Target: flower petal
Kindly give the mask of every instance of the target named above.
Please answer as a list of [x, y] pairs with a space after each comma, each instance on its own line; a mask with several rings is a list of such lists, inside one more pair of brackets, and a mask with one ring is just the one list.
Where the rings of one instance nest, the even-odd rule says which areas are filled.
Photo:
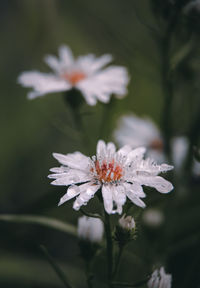
[[112, 186], [108, 185], [103, 185], [102, 188], [102, 194], [104, 203], [104, 207], [106, 211], [108, 214], [112, 214], [113, 210], [113, 201], [112, 190]]
[[35, 90], [28, 94], [28, 99], [32, 99], [36, 97], [42, 96], [45, 94], [49, 93], [65, 91], [71, 89], [71, 85], [66, 81], [52, 74], [42, 73], [35, 71], [32, 71], [28, 72], [23, 72], [18, 78], [18, 83], [19, 83], [25, 87], [31, 87]]
[[94, 195], [100, 187], [100, 185], [98, 185], [94, 184], [90, 182], [80, 185], [79, 188], [80, 193], [79, 195], [76, 199], [73, 205], [73, 207], [75, 210], [79, 210], [82, 205], [86, 205], [87, 203]]
[[68, 166], [71, 168], [75, 169], [84, 170], [88, 168], [90, 163], [90, 161], [89, 157], [86, 156], [80, 152], [73, 152], [75, 153], [70, 153], [66, 155], [58, 153], [53, 153], [53, 157], [58, 160], [61, 164]]
[[155, 177], [147, 176], [148, 177], [143, 176], [139, 176], [138, 179], [140, 181], [141, 185], [143, 185], [155, 188], [158, 192], [163, 193], [168, 193], [174, 188], [172, 184], [170, 182], [159, 176], [153, 176]]
[[73, 185], [69, 187], [66, 194], [60, 199], [58, 206], [62, 205], [65, 202], [73, 198], [79, 194], [80, 192], [79, 186]]

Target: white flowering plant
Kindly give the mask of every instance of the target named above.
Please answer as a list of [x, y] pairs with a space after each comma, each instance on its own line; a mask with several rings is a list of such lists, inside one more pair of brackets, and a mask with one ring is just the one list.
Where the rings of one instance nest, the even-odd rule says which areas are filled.
[[[198, 287], [199, 221], [200, 143], [199, 68], [198, 56], [200, 45], [199, 0], [162, 0], [136, 1], [128, 3], [97, 1], [74, 2], [70, 0], [62, 3], [51, 1], [38, 4], [22, 3], [23, 8], [32, 7], [27, 22], [35, 13], [33, 7], [45, 7], [44, 19], [37, 26], [23, 25], [24, 29], [33, 28], [38, 37], [29, 38], [38, 43], [27, 57], [29, 42], [18, 41], [24, 55], [8, 59], [19, 65], [15, 78], [17, 83], [16, 94], [20, 93], [22, 98], [12, 98], [12, 105], [7, 105], [12, 114], [17, 116], [12, 129], [6, 129], [9, 139], [7, 149], [13, 145], [15, 153], [2, 155], [2, 161], [17, 158], [19, 162], [13, 166], [13, 170], [2, 174], [2, 179], [10, 179], [4, 188], [13, 191], [8, 195], [7, 202], [11, 200], [14, 205], [4, 204], [0, 218], [2, 225], [2, 244], [12, 246], [11, 253], [0, 261], [0, 286], [7, 288], [35, 287], [40, 288], [121, 288], [125, 287], [158, 288]], [[51, 33], [45, 38], [42, 26], [48, 21]], [[16, 251], [22, 253], [21, 263], [15, 262]], [[30, 274], [34, 274], [33, 280], [27, 281]], [[5, 172], [10, 165], [4, 162]], [[3, 74], [8, 75], [9, 64]], [[51, 37], [56, 41], [49, 46]], [[43, 9], [36, 9], [40, 16]], [[12, 222], [11, 231], [8, 222]], [[51, 267], [54, 273], [48, 273]], [[72, 24], [74, 31], [70, 34]], [[46, 259], [51, 266], [47, 266]]]

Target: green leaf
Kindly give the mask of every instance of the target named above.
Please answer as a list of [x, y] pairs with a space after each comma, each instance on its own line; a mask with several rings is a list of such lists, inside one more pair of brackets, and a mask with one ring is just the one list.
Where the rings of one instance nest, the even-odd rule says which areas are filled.
[[62, 232], [70, 234], [74, 236], [77, 236], [77, 232], [76, 227], [72, 225], [56, 219], [43, 216], [27, 215], [6, 214], [1, 214], [3, 215], [0, 215], [0, 221], [9, 222], [19, 223], [24, 224], [34, 224], [43, 226], [57, 230], [61, 231]]

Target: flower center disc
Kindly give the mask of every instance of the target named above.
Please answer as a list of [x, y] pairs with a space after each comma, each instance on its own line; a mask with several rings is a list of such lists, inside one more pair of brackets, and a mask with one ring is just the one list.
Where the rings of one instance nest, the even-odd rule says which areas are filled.
[[162, 151], [163, 149], [163, 141], [160, 139], [156, 139], [152, 141], [150, 145], [150, 149], [151, 148], [155, 150]]
[[74, 85], [83, 80], [87, 77], [86, 76], [83, 72], [73, 72], [71, 73], [66, 73], [62, 75], [63, 78], [68, 81], [73, 85]]
[[123, 173], [122, 167], [119, 166], [114, 163], [114, 159], [112, 162], [108, 163], [105, 161], [100, 165], [99, 161], [97, 160], [95, 163], [95, 169], [98, 176], [98, 180], [104, 182], [108, 182], [119, 181], [121, 178], [123, 174], [122, 171]]

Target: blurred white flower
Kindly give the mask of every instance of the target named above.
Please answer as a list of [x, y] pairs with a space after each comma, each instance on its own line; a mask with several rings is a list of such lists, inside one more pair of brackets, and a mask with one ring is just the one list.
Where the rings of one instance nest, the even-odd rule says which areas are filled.
[[101, 242], [102, 238], [103, 238], [104, 228], [103, 223], [100, 219], [96, 218], [89, 217], [85, 216], [83, 216], [78, 219], [78, 236], [82, 239], [87, 240], [90, 242]]
[[112, 56], [107, 54], [97, 58], [92, 54], [84, 56], [80, 56], [75, 60], [69, 46], [61, 46], [59, 49], [59, 58], [49, 55], [45, 57], [45, 61], [53, 71], [53, 73], [43, 73], [36, 71], [23, 72], [18, 78], [18, 82], [25, 87], [32, 87], [34, 90], [28, 93], [28, 98], [31, 99], [45, 95], [45, 94], [70, 90], [74, 87], [81, 91], [86, 101], [90, 105], [95, 105], [98, 100], [105, 103], [109, 102], [111, 94], [115, 94], [119, 99], [126, 95], [127, 91], [126, 87], [129, 81], [128, 73], [126, 68], [119, 66], [111, 66], [104, 68], [106, 65], [112, 61]]
[[[178, 136], [180, 137], [174, 137], [171, 142], [172, 154], [172, 159], [175, 167], [175, 171], [181, 171], [181, 167], [182, 168], [185, 161], [188, 153], [189, 151], [189, 141], [187, 137], [183, 136]], [[194, 158], [193, 157], [192, 168], [192, 172], [194, 176], [200, 176], [200, 162], [199, 162]]]
[[106, 145], [104, 141], [99, 140], [97, 146], [97, 154], [91, 158], [87, 157], [79, 152], [65, 155], [56, 153], [52, 154], [63, 166], [56, 168], [52, 168], [50, 171], [54, 173], [48, 176], [50, 178], [57, 179], [52, 182], [53, 185], [60, 185], [69, 186], [67, 192], [60, 200], [59, 205], [77, 196], [77, 197], [73, 205], [74, 210], [79, 210], [82, 205], [86, 205], [89, 200], [93, 197], [97, 191], [101, 188], [102, 195], [106, 212], [110, 214], [113, 213], [122, 213], [122, 208], [126, 201], [126, 196], [135, 204], [141, 207], [145, 207], [144, 202], [139, 198], [143, 198], [146, 196], [143, 190], [142, 185], [153, 187], [162, 193], [169, 193], [173, 188], [172, 183], [157, 175], [172, 169], [174, 167], [166, 164], [159, 165], [155, 164], [151, 159], [143, 159], [145, 148], [142, 147], [132, 150], [130, 146], [125, 146], [117, 151], [115, 145], [111, 142]]
[[196, 0], [189, 2], [184, 8], [184, 12], [187, 13], [188, 13], [193, 10], [197, 10], [195, 11], [200, 12], [200, 0]]
[[142, 118], [137, 116], [133, 114], [122, 116], [119, 120], [117, 129], [114, 132], [114, 137], [120, 146], [126, 145], [130, 145], [133, 149], [138, 147], [143, 146], [147, 147], [147, 152], [149, 157], [160, 163], [164, 161], [163, 147], [163, 140], [160, 132], [158, 128], [151, 119], [147, 118], [148, 117]]
[[166, 274], [165, 271], [164, 267], [161, 267], [160, 270], [156, 269], [153, 273], [150, 279], [147, 284], [147, 287], [150, 288], [171, 288], [172, 276], [170, 274]]
[[125, 218], [125, 213], [119, 220], [119, 224], [123, 229], [130, 230], [135, 229], [135, 225], [136, 227], [134, 219], [132, 216], [126, 216]]
[[148, 208], [150, 209], [146, 209], [143, 213], [143, 221], [145, 225], [156, 228], [157, 227], [158, 227], [163, 223], [164, 219], [164, 214], [160, 210], [153, 208]]

